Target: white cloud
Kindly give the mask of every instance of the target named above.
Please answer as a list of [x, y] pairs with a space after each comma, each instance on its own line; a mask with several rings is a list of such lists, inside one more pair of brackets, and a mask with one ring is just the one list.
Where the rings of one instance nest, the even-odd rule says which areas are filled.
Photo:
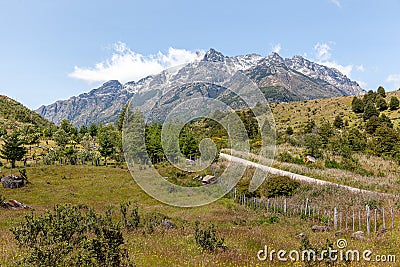
[[316, 56], [318, 61], [326, 61], [330, 59], [331, 57], [331, 55], [330, 50], [331, 50], [330, 46], [326, 43], [318, 43], [314, 46], [314, 50], [316, 51]]
[[317, 43], [314, 47], [314, 49], [316, 54], [315, 56], [318, 64], [324, 65], [331, 68], [335, 68], [345, 75], [350, 78], [351, 77], [351, 73], [353, 69], [353, 65], [352, 64], [346, 65], [342, 65], [333, 60], [331, 60], [332, 55], [330, 51], [331, 51], [331, 47], [326, 43]]
[[366, 71], [365, 70], [364, 66], [362, 65], [358, 65], [357, 67], [356, 65], [356, 70], [362, 72]]
[[341, 6], [341, 4], [339, 0], [330, 0], [330, 2], [334, 4], [338, 7], [340, 8]]
[[74, 71], [69, 74], [70, 77], [83, 80], [90, 82], [101, 82], [111, 80], [118, 80], [121, 82], [136, 81], [149, 75], [156, 74], [167, 68], [195, 61], [201, 59], [205, 52], [194, 52], [183, 49], [170, 48], [166, 54], [159, 52], [156, 54], [146, 56], [132, 51], [125, 43], [119, 42], [112, 46], [114, 51], [110, 59], [97, 63], [94, 67], [81, 67], [75, 66]]
[[400, 88], [400, 74], [392, 74], [387, 77], [386, 82], [394, 84], [394, 85], [396, 88]]
[[364, 89], [367, 88], [368, 84], [369, 83], [365, 82], [357, 80], [356, 82], [360, 85], [360, 87]]
[[279, 55], [279, 51], [280, 52], [282, 48], [280, 43], [276, 44], [275, 44], [272, 49], [272, 52], [278, 53]]

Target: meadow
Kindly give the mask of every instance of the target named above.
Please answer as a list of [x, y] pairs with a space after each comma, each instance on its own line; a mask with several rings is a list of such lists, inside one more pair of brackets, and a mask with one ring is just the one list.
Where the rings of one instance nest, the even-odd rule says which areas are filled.
[[[305, 241], [298, 236], [301, 232], [308, 238], [313, 247], [320, 248], [326, 246], [328, 240], [334, 243], [337, 238], [334, 231], [319, 233], [312, 232], [310, 227], [316, 223], [297, 216], [287, 217], [272, 213], [262, 209], [254, 209], [242, 206], [229, 197], [225, 197], [209, 205], [191, 208], [172, 207], [159, 202], [145, 194], [135, 183], [126, 167], [62, 166], [51, 165], [26, 168], [30, 183], [25, 187], [17, 189], [0, 188], [0, 195], [7, 199], [15, 199], [30, 206], [31, 210], [9, 210], [1, 209], [0, 218], [0, 265], [5, 266], [11, 265], [23, 255], [23, 250], [19, 249], [9, 229], [19, 224], [27, 214], [41, 215], [56, 204], [68, 203], [84, 209], [89, 207], [103, 213], [110, 206], [114, 219], [118, 221], [120, 216], [118, 212], [121, 203], [129, 202], [137, 207], [142, 219], [140, 226], [133, 230], [123, 230], [124, 242], [123, 247], [127, 249], [130, 261], [139, 266], [293, 266], [293, 263], [275, 262], [262, 262], [257, 259], [257, 252], [267, 244], [272, 249], [299, 249]], [[395, 229], [384, 232], [371, 233], [362, 240], [352, 240], [350, 236], [351, 232], [347, 231], [342, 238], [347, 238], [350, 248], [362, 250], [367, 248], [377, 253], [390, 255], [399, 253], [398, 246], [400, 218], [396, 208]], [[290, 199], [301, 203], [308, 197], [313, 201], [330, 205], [349, 203], [350, 198], [360, 206], [374, 199], [379, 203], [386, 203], [384, 199], [377, 199], [373, 196], [352, 196], [349, 192], [332, 190], [330, 195], [323, 188], [313, 187], [304, 184]], [[196, 220], [203, 226], [215, 224], [217, 237], [223, 237], [226, 248], [211, 252], [204, 250], [195, 242], [194, 233]], [[177, 226], [171, 230], [149, 219], [161, 217], [170, 219]], [[352, 263], [345, 266], [371, 266], [366, 263]], [[385, 264], [374, 263], [374, 266], [394, 266]], [[9, 169], [3, 169], [3, 174], [8, 173]], [[142, 169], [142, 174], [146, 175], [146, 169]], [[335, 198], [340, 198], [341, 202], [336, 202]], [[306, 266], [303, 262], [297, 266]]]

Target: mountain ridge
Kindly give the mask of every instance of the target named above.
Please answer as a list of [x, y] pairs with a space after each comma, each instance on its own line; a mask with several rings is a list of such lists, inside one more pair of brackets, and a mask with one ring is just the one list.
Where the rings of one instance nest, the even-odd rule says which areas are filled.
[[249, 54], [229, 57], [212, 48], [204, 54], [203, 59], [170, 69], [164, 70], [158, 74], [145, 77], [137, 81], [131, 81], [123, 84], [115, 80], [107, 81], [100, 87], [66, 100], [59, 100], [52, 104], [38, 108], [36, 112], [58, 125], [62, 119], [67, 119], [77, 126], [92, 123], [110, 123], [116, 120], [119, 112], [123, 107], [133, 96], [146, 108], [151, 108], [162, 94], [166, 84], [168, 87], [172, 84], [182, 85], [183, 81], [201, 81], [204, 77], [196, 75], [196, 70], [203, 67], [206, 62], [218, 62], [218, 68], [214, 69], [211, 75], [215, 75], [215, 80], [227, 78], [217, 76], [228, 73], [232, 75], [240, 70], [256, 83], [271, 102], [283, 102], [352, 95], [358, 95], [365, 92], [356, 82], [351, 80], [339, 71], [308, 60], [300, 56], [295, 56], [291, 58], [282, 58], [278, 53], [273, 53], [265, 57], [255, 54]]

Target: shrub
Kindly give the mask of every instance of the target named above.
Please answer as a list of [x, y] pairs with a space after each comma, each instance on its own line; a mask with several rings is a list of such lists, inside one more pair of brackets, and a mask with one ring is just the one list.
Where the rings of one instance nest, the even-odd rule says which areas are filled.
[[199, 221], [195, 221], [195, 240], [198, 245], [204, 250], [210, 251], [214, 251], [218, 249], [219, 248], [226, 249], [226, 247], [224, 244], [224, 238], [218, 238], [216, 235], [216, 230], [214, 224], [212, 224], [208, 227], [204, 229], [200, 229], [199, 226], [200, 225]]
[[400, 105], [398, 98], [396, 96], [392, 96], [390, 99], [389, 106], [390, 110], [397, 110], [399, 107], [399, 103]]
[[122, 250], [121, 246], [124, 242], [121, 230], [119, 224], [112, 221], [110, 209], [104, 215], [98, 214], [92, 210], [87, 211], [84, 213], [75, 206], [66, 205], [62, 206], [55, 206], [52, 211], [48, 211], [43, 215], [37, 217], [32, 214], [25, 216], [25, 220], [17, 227], [10, 229], [19, 246], [23, 251], [23, 256], [19, 265], [28, 266], [131, 266], [127, 261], [127, 254]]
[[134, 229], [138, 227], [140, 222], [140, 216], [138, 212], [138, 208], [137, 206], [133, 207], [128, 218], [128, 214], [130, 205], [130, 202], [126, 202], [128, 203], [121, 203], [120, 206], [120, 210], [122, 218], [122, 223], [125, 229], [131, 230]]
[[275, 176], [270, 178], [267, 182], [265, 192], [267, 197], [285, 196], [289, 196], [293, 195], [296, 189], [300, 186], [299, 182], [287, 177], [283, 176]]

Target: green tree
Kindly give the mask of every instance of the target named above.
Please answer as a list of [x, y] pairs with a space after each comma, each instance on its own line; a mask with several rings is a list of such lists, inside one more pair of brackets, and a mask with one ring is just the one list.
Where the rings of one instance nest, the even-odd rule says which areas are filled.
[[379, 94], [376, 98], [376, 106], [379, 111], [383, 111], [388, 109], [388, 106], [386, 100], [380, 95]]
[[308, 154], [315, 157], [319, 157], [321, 156], [321, 152], [320, 150], [322, 146], [322, 139], [319, 135], [312, 133], [308, 134], [306, 134], [304, 138], [305, 144], [306, 149]]
[[379, 86], [377, 90], [378, 95], [382, 96], [384, 99], [386, 97], [386, 93], [384, 88], [381, 86]]
[[329, 139], [333, 134], [333, 128], [329, 121], [326, 121], [322, 123], [318, 130], [318, 132], [322, 139], [322, 143], [325, 147], [328, 144], [329, 140]]
[[398, 98], [396, 96], [392, 96], [390, 99], [389, 106], [390, 110], [397, 110], [399, 107], [399, 103], [400, 105]]
[[141, 163], [147, 160], [146, 145], [146, 134], [145, 123], [143, 113], [136, 109], [133, 113], [128, 110], [125, 116], [125, 122], [123, 127], [124, 141], [123, 145], [125, 154], [130, 164]]
[[184, 131], [183, 129], [181, 136], [180, 134], [180, 147], [182, 152], [186, 157], [190, 158], [194, 156], [198, 156], [200, 154], [199, 149], [198, 150], [199, 145], [194, 135], [191, 130], [184, 127]]
[[364, 121], [366, 121], [373, 116], [379, 116], [379, 112], [375, 107], [374, 103], [372, 102], [368, 102], [365, 106], [363, 117]]
[[2, 147], [0, 150], [0, 157], [7, 160], [11, 163], [11, 167], [14, 168], [15, 166], [15, 162], [21, 160], [25, 155], [27, 151], [25, 147], [23, 146], [24, 144], [20, 137], [20, 133], [17, 131], [15, 131], [9, 135], [6, 135], [3, 139], [4, 142]]
[[53, 138], [57, 145], [58, 146], [63, 149], [65, 148], [68, 143], [69, 145], [70, 139], [70, 137], [66, 131], [62, 128], [61, 128], [55, 132], [53, 136]]
[[95, 124], [93, 122], [90, 126], [88, 132], [89, 130], [89, 134], [93, 137], [97, 136], [98, 132], [98, 126]]
[[88, 134], [88, 129], [86, 125], [82, 125], [79, 130], [79, 134], [82, 138], [87, 132]]
[[363, 96], [363, 102], [365, 106], [368, 102], [370, 102], [374, 104], [375, 104], [376, 100], [376, 96], [377, 94], [371, 90], [369, 90], [368, 93]]
[[111, 156], [116, 152], [117, 140], [118, 137], [116, 131], [112, 125], [107, 125], [109, 126], [104, 126], [100, 128], [98, 135], [98, 141], [99, 149], [98, 149], [102, 157], [103, 156], [105, 160], [105, 164], [107, 167], [107, 159]]
[[366, 136], [357, 129], [355, 128], [353, 128], [349, 130], [347, 137], [347, 142], [351, 150], [356, 151], [361, 151], [365, 150], [366, 144], [367, 144], [367, 140]]
[[286, 134], [290, 136], [291, 134], [292, 136], [294, 132], [292, 127], [290, 126], [288, 126], [286, 130]]
[[352, 101], [352, 108], [353, 112], [358, 113], [363, 113], [364, 111], [364, 102], [362, 100], [355, 96]]
[[339, 115], [337, 115], [334, 120], [333, 125], [334, 127], [338, 129], [342, 129], [344, 125], [344, 123], [342, 117]]
[[385, 155], [388, 156], [393, 156], [396, 152], [394, 149], [396, 145], [399, 141], [400, 140], [399, 133], [394, 130], [386, 125], [381, 125], [376, 131], [374, 136], [372, 140], [372, 150], [379, 156]]
[[117, 130], [121, 132], [123, 127], [124, 119], [126, 112], [128, 108], [129, 103], [127, 103], [122, 109], [120, 113], [119, 114], [118, 119], [116, 123]]
[[373, 117], [369, 118], [365, 125], [365, 129], [367, 133], [371, 134], [375, 133], [376, 129], [381, 125], [381, 123], [380, 119], [376, 116], [371, 116]]
[[163, 159], [164, 155], [161, 140], [161, 135], [162, 125], [158, 123], [154, 123], [150, 125], [146, 125], [146, 148], [149, 156], [152, 162], [155, 163], [158, 161]]

